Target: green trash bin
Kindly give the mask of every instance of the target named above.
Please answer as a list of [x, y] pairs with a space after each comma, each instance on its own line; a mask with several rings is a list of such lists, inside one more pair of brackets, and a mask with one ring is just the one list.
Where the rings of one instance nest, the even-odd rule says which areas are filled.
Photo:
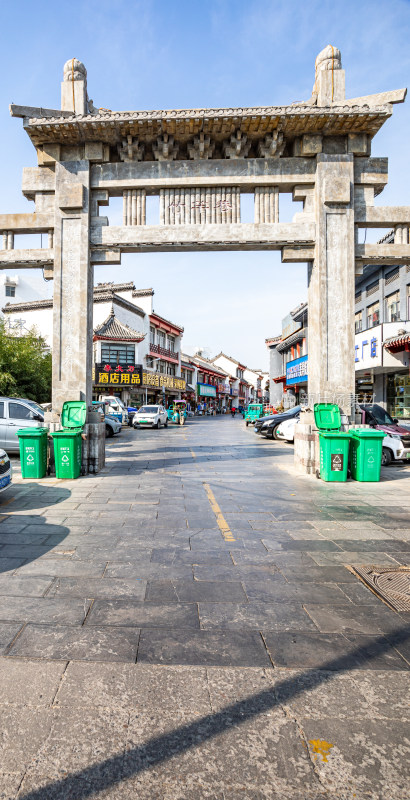
[[47, 454], [48, 446], [47, 442], [48, 428], [42, 427], [28, 427], [17, 430], [17, 435], [19, 439], [19, 443], [22, 479], [36, 479], [45, 478], [47, 471]]
[[63, 404], [61, 419], [63, 429], [52, 433], [54, 444], [54, 450], [56, 477], [62, 479], [75, 479], [79, 477], [81, 472], [82, 450], [82, 441], [81, 436], [86, 418], [87, 409], [85, 401], [68, 401]]
[[315, 423], [319, 431], [320, 455], [320, 478], [325, 481], [330, 482], [345, 482], [347, 479], [347, 474], [349, 458], [350, 433], [340, 431], [341, 421], [340, 409], [337, 405], [328, 403], [321, 403], [314, 406]]
[[351, 475], [355, 480], [363, 482], [376, 482], [380, 480], [380, 472], [382, 456], [382, 446], [383, 440], [386, 434], [384, 432], [371, 429], [355, 429], [350, 432], [351, 438], [350, 463]]

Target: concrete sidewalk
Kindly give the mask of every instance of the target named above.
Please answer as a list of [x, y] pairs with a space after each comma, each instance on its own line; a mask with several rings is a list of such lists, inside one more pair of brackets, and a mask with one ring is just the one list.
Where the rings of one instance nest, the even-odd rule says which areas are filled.
[[103, 473], [73, 481], [16, 481], [0, 498], [0, 711], [1, 717], [0, 798], [34, 800], [185, 798], [301, 800], [405, 800], [409, 797], [409, 715], [410, 613], [393, 611], [351, 572], [352, 565], [400, 566], [410, 564], [410, 465], [383, 468], [381, 484], [328, 484], [293, 473], [291, 446], [258, 438], [240, 419], [218, 418], [192, 419], [186, 427], [155, 431], [127, 429], [109, 443], [107, 465]]

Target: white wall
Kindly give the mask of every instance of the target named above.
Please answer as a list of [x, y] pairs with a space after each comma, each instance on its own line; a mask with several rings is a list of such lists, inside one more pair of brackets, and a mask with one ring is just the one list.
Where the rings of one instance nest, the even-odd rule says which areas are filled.
[[[2, 272], [0, 275], [0, 310], [9, 303], [20, 303], [51, 298], [53, 295], [53, 281], [45, 281], [42, 276], [42, 272], [39, 268], [35, 270], [19, 270], [11, 272]], [[6, 297], [5, 290], [5, 283], [16, 283], [14, 297]], [[1, 310], [0, 315], [3, 316]]]

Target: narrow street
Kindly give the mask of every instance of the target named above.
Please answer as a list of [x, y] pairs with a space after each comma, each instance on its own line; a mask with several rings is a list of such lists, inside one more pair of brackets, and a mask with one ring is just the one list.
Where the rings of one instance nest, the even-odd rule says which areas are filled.
[[9, 732], [0, 741], [0, 799], [75, 800], [92, 797], [116, 800], [239, 800], [408, 800], [410, 613], [393, 611], [349, 570], [350, 565], [396, 566], [410, 564], [410, 465], [383, 468], [381, 484], [329, 484], [294, 473], [292, 446], [259, 438], [240, 417], [192, 418], [186, 426], [151, 431], [127, 429], [107, 443], [107, 464], [102, 473], [72, 481], [20, 481], [16, 459], [13, 487], [0, 498], [0, 730]]

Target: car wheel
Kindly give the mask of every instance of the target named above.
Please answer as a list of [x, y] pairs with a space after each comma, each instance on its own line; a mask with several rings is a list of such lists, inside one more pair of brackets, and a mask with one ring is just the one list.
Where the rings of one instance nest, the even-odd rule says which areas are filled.
[[248, 427], [249, 423], [248, 419], [246, 422], [246, 427]]
[[114, 434], [112, 429], [110, 426], [106, 425], [106, 438], [110, 438], [113, 437]]
[[277, 433], [279, 425], [277, 425], [272, 431], [272, 438], [273, 438], [278, 441], [280, 440], [280, 438]]
[[168, 418], [164, 423], [164, 427], [167, 428], [168, 426]]
[[391, 464], [392, 460], [392, 454], [391, 452], [388, 448], [384, 447], [382, 449], [382, 456], [381, 465], [384, 466], [388, 466]]
[[156, 429], [160, 428], [159, 427], [159, 419], [152, 427]]

